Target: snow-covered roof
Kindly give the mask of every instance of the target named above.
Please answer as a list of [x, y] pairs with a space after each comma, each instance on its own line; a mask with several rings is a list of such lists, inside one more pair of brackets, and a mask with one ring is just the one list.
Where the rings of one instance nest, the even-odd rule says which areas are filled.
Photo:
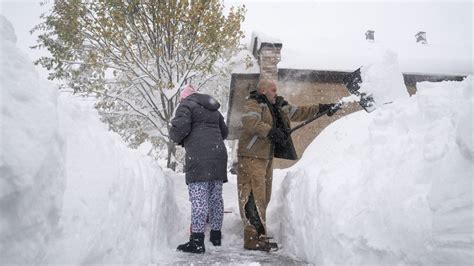
[[[335, 42], [331, 44], [316, 41], [307, 43], [306, 46], [296, 47], [287, 47], [283, 42], [283, 47], [281, 50], [281, 60], [278, 64], [279, 69], [323, 70], [330, 71], [341, 71], [350, 72], [364, 65], [370, 64], [381, 56], [387, 51], [391, 51], [397, 55], [401, 71], [407, 74], [428, 74], [451, 75], [466, 75], [473, 74], [473, 63], [470, 54], [466, 54], [464, 48], [460, 45], [445, 46], [432, 44], [411, 43], [394, 48], [385, 47], [382, 42], [361, 40], [352, 42], [349, 44]], [[247, 69], [242, 66], [234, 69], [234, 73], [259, 73], [259, 70], [256, 59], [254, 67]], [[252, 56], [252, 49], [244, 53]], [[253, 47], [253, 41], [250, 47]]]
[[336, 42], [332, 44], [330, 49], [325, 48], [330, 44], [319, 42], [314, 42], [314, 47], [306, 47], [296, 48], [283, 46], [281, 53], [282, 59], [277, 68], [291, 69], [329, 70], [340, 71], [352, 71], [363, 65], [369, 64], [381, 56], [383, 52], [388, 50], [394, 52], [398, 57], [398, 62], [403, 73], [418, 74], [468, 75], [473, 73], [472, 68], [472, 60], [469, 54], [464, 53], [462, 47], [456, 46], [451, 47], [432, 44], [411, 43], [394, 48], [385, 46], [379, 42], [372, 42], [362, 40], [358, 41], [354, 41], [349, 44]]
[[[472, 33], [472, 3], [460, 2], [438, 2], [434, 3], [422, 2], [387, 2], [383, 3], [369, 2], [333, 2], [267, 2], [255, 3], [245, 2], [247, 12], [243, 27], [248, 37], [245, 41], [252, 53], [255, 31], [264, 40], [274, 41], [282, 44], [281, 59], [278, 68], [318, 70], [351, 71], [369, 62], [387, 50], [394, 52], [398, 55], [398, 61], [402, 73], [419, 74], [467, 75], [473, 73]], [[426, 32], [427, 44], [417, 43], [415, 35], [421, 31]], [[367, 30], [374, 30], [375, 40], [370, 42], [364, 39]], [[248, 71], [237, 73], [250, 73]]]

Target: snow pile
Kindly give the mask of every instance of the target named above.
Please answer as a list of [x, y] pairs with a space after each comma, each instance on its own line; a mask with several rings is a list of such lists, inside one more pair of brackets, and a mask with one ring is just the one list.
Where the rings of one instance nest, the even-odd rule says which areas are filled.
[[451, 82], [444, 82], [440, 88], [435, 88], [436, 84], [424, 82], [419, 85], [420, 91], [419, 95], [424, 99], [419, 102], [424, 120], [432, 121], [425, 136], [424, 149], [425, 159], [428, 163], [425, 169], [425, 177], [432, 177], [432, 185], [428, 198], [433, 217], [432, 222], [432, 230], [433, 239], [431, 256], [436, 264], [444, 264], [467, 265], [474, 261], [473, 193], [474, 163], [474, 134], [473, 125], [474, 121], [473, 110], [474, 103], [473, 90], [473, 77], [469, 76], [463, 83]]
[[363, 82], [360, 86], [360, 92], [373, 96], [376, 105], [379, 105], [392, 102], [397, 99], [401, 99], [409, 97], [404, 81], [403, 76], [400, 71], [397, 58], [397, 54], [389, 50], [385, 50], [380, 56], [376, 56], [377, 59], [361, 68], [361, 77]]
[[2, 44], [9, 42], [10, 43], [16, 44], [17, 40], [17, 38], [13, 27], [11, 23], [2, 15], [0, 15], [0, 34], [2, 42]]
[[61, 198], [64, 191], [63, 143], [59, 133], [57, 108], [56, 104], [57, 90], [53, 85], [40, 81], [32, 63], [25, 54], [16, 47], [16, 37], [12, 26], [4, 16], [0, 16], [0, 78], [1, 82], [0, 101], [0, 132], [1, 136], [0, 183], [0, 262], [21, 262], [30, 261], [41, 255], [58, 221], [61, 209]]
[[[268, 218], [270, 233], [277, 237], [288, 252], [317, 265], [349, 265], [442, 264], [458, 265], [469, 264], [474, 260], [473, 210], [473, 112], [473, 78], [469, 77], [462, 82], [418, 83], [418, 93], [411, 98], [402, 97], [391, 104], [384, 105], [370, 114], [361, 111], [342, 118], [327, 127], [306, 150], [300, 161], [286, 172], [285, 178], [274, 184], [277, 190], [269, 207]], [[377, 79], [369, 76], [391, 67], [383, 64], [367, 72], [364, 80]], [[399, 83], [397, 74], [385, 82]]]
[[57, 88], [38, 79], [31, 60], [15, 46], [13, 27], [4, 17], [0, 17], [2, 37], [1, 42], [1, 100], [1, 135], [0, 188], [0, 264], [11, 263], [59, 263], [76, 264], [99, 263], [134, 263], [158, 261], [165, 261], [175, 249], [169, 244], [177, 242], [175, 235], [187, 226], [187, 221], [181, 221], [182, 211], [178, 210], [172, 180], [148, 157], [126, 146], [117, 134], [111, 133], [100, 120], [91, 100], [74, 97], [64, 92], [58, 97]]
[[138, 263], [158, 260], [169, 250], [168, 246], [175, 231], [180, 230], [176, 221], [181, 213], [177, 210], [177, 206], [172, 187], [172, 181], [151, 158], [127, 147], [118, 135], [110, 132], [105, 124], [101, 122], [91, 100], [71, 97], [68, 93], [60, 96], [61, 126], [65, 130], [67, 151], [65, 163], [67, 186], [64, 196], [64, 207], [59, 225], [60, 231], [54, 244], [49, 248], [45, 261], [49, 263]]

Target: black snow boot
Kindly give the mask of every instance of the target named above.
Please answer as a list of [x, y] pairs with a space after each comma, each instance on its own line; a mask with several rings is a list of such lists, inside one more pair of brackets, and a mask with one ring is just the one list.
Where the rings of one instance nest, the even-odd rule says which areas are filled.
[[221, 246], [221, 231], [219, 230], [216, 231], [212, 230], [210, 232], [210, 242], [215, 246]]
[[190, 241], [177, 247], [177, 250], [180, 251], [191, 253], [204, 253], [205, 251], [204, 238], [204, 233], [192, 233], [191, 238], [190, 236]]

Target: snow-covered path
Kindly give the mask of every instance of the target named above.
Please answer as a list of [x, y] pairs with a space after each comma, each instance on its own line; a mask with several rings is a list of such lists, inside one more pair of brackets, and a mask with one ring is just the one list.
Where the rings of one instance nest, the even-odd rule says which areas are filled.
[[[206, 228], [206, 237], [205, 244], [206, 250], [205, 254], [189, 254], [178, 252], [168, 261], [154, 261], [151, 263], [169, 263], [174, 265], [189, 264], [233, 264], [246, 265], [255, 263], [277, 265], [303, 265], [308, 263], [286, 252], [283, 246], [278, 251], [269, 253], [258, 251], [248, 251], [243, 248], [243, 232], [238, 207], [236, 176], [229, 174], [229, 182], [225, 183], [223, 192], [225, 211], [231, 211], [225, 214], [222, 231], [223, 237], [221, 247], [214, 247], [209, 240], [209, 228]], [[182, 216], [185, 221], [190, 221], [190, 204], [189, 204], [186, 185], [184, 181], [184, 174], [178, 174], [171, 172], [167, 172], [166, 175], [171, 175], [174, 185], [174, 191], [177, 202], [184, 203], [184, 206], [180, 206]], [[176, 245], [181, 244], [187, 241], [189, 228], [183, 228], [181, 235], [174, 238], [181, 240]], [[276, 180], [275, 184], [280, 184], [279, 179], [284, 177], [283, 176], [278, 170], [275, 176]]]
[[236, 264], [243, 265], [241, 264], [250, 265], [256, 263], [270, 265], [306, 265], [308, 263], [288, 255], [282, 249], [276, 252], [268, 253], [257, 251], [249, 251], [245, 250], [241, 247], [233, 246], [234, 247], [215, 248], [206, 246], [206, 252], [204, 255], [196, 254], [178, 254], [172, 264], [207, 264], [205, 265], [213, 264], [224, 264], [229, 265]]

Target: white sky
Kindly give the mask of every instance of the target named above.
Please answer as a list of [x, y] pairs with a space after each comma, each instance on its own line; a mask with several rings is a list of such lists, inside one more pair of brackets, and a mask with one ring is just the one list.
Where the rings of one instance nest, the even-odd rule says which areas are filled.
[[281, 39], [286, 44], [293, 47], [293, 42], [304, 40], [304, 36], [317, 34], [322, 39], [333, 39], [339, 41], [365, 38], [364, 34], [368, 29], [375, 30], [376, 39], [384, 39], [391, 42], [414, 42], [417, 31], [426, 31], [429, 43], [455, 42], [453, 41], [466, 42], [472, 45], [472, 34], [473, 30], [472, 23], [473, 6], [472, 1], [320, 1], [225, 1], [226, 4], [232, 5], [244, 3], [248, 11], [243, 27], [246, 32], [256, 30]]

